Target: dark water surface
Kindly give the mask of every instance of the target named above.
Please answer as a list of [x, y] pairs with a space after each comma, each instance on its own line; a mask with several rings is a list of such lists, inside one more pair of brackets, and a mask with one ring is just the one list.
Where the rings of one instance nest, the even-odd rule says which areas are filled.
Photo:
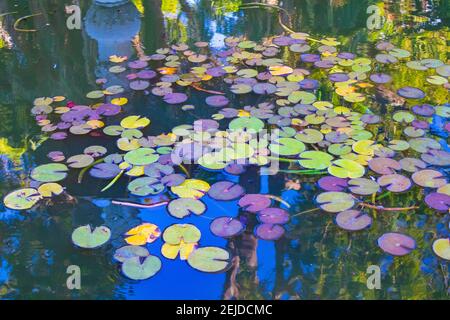
[[[423, 209], [412, 212], [378, 213], [370, 230], [351, 234], [337, 227], [331, 214], [316, 212], [295, 217], [289, 225], [287, 236], [276, 242], [257, 240], [250, 232], [230, 242], [209, 233], [211, 218], [224, 215], [233, 216], [239, 214], [236, 202], [219, 202], [205, 198], [208, 209], [205, 216], [185, 218], [182, 223], [193, 223], [202, 231], [202, 244], [233, 248], [239, 257], [238, 266], [223, 274], [204, 274], [190, 268], [185, 261], [164, 259], [160, 253], [161, 239], [148, 246], [151, 253], [162, 257], [163, 267], [156, 277], [140, 282], [129, 281], [120, 274], [119, 265], [111, 259], [115, 249], [124, 244], [122, 233], [143, 222], [152, 222], [162, 229], [180, 221], [167, 214], [165, 208], [146, 210], [111, 205], [109, 199], [128, 198], [125, 183], [119, 183], [99, 197], [101, 186], [97, 180], [86, 177], [83, 185], [77, 185], [75, 175], [63, 183], [76, 201], [40, 207], [32, 211], [15, 212], [0, 205], [0, 299], [218, 299], [236, 297], [242, 299], [448, 299], [449, 266], [433, 254], [430, 243], [438, 235], [448, 235], [448, 218]], [[46, 161], [46, 154], [54, 149], [75, 155], [94, 142], [106, 145], [111, 142], [78, 138], [61, 142], [46, 140], [34, 151], [31, 146], [43, 137], [29, 112], [36, 97], [62, 95], [80, 104], [88, 103], [85, 94], [96, 88], [95, 79], [108, 76], [108, 57], [113, 54], [133, 56], [136, 52], [129, 40], [138, 34], [147, 54], [174, 42], [210, 41], [212, 46], [220, 48], [226, 35], [244, 35], [253, 40], [282, 33], [277, 16], [266, 10], [239, 10], [239, 4], [247, 1], [160, 0], [136, 1], [119, 9], [98, 9], [86, 0], [79, 1], [85, 21], [81, 30], [67, 30], [64, 5], [71, 2], [58, 0], [26, 1], [0, 0], [0, 13], [17, 12], [0, 18], [0, 192], [2, 196], [23, 185], [31, 169]], [[387, 21], [382, 30], [371, 32], [366, 29], [367, 6], [381, 2], [358, 0], [302, 0], [274, 1], [266, 3], [278, 4], [290, 11], [293, 29], [321, 36], [327, 35], [339, 38], [345, 50], [364, 55], [371, 55], [375, 43], [384, 36], [397, 46], [411, 51], [416, 59], [433, 58], [448, 61], [447, 51], [450, 1], [384, 1]], [[208, 118], [213, 112], [203, 104], [204, 95], [198, 92], [190, 101], [197, 106], [193, 112], [183, 112], [180, 107], [163, 104], [160, 99], [129, 96], [127, 114], [142, 114], [153, 120], [148, 135], [169, 132], [175, 125], [189, 123], [199, 117]], [[293, 177], [261, 177], [249, 175], [237, 179], [247, 190], [280, 196], [291, 205], [291, 215], [314, 207], [313, 198], [316, 193], [315, 178], [301, 178], [302, 189], [298, 191], [286, 189], [285, 183]], [[75, 248], [69, 239], [74, 227], [87, 224], [110, 226], [113, 240], [100, 249], [88, 251]], [[379, 250], [375, 239], [388, 230], [406, 233], [416, 238], [418, 249], [406, 257], [394, 258]], [[382, 289], [373, 291], [366, 287], [366, 270], [369, 265], [380, 265], [382, 273]], [[82, 275], [81, 290], [68, 290], [66, 286], [68, 265], [80, 265]], [[407, 206], [424, 196], [416, 191], [385, 199], [386, 206]], [[23, 22], [22, 27], [39, 29], [35, 33], [18, 32], [12, 27], [15, 19], [36, 12], [44, 14]], [[397, 81], [405, 85], [414, 81], [414, 73], [400, 68], [395, 75]], [[197, 170], [194, 176], [212, 183], [224, 176]], [[434, 98], [439, 103], [448, 102], [448, 92], [436, 91]]]

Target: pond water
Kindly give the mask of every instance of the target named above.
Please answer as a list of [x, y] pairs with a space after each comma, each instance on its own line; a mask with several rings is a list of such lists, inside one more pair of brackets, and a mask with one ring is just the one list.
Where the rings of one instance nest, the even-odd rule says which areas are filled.
[[[229, 240], [213, 235], [209, 226], [215, 217], [243, 215], [236, 201], [217, 201], [208, 196], [201, 198], [208, 210], [201, 216], [192, 215], [181, 220], [169, 215], [165, 206], [146, 209], [111, 204], [112, 199], [147, 203], [165, 201], [166, 195], [140, 198], [130, 195], [127, 190], [128, 178], [122, 178], [104, 193], [100, 191], [109, 181], [95, 179], [86, 174], [81, 184], [77, 182], [78, 171], [72, 173], [61, 183], [72, 197], [39, 204], [31, 210], [17, 211], [0, 204], [0, 298], [5, 299], [433, 299], [449, 299], [449, 263], [433, 252], [432, 245], [435, 240], [449, 238], [449, 214], [432, 210], [422, 203], [429, 192], [416, 187], [401, 193], [387, 193], [377, 204], [387, 207], [419, 206], [416, 210], [381, 211], [366, 209], [373, 220], [370, 228], [356, 232], [343, 231], [335, 222], [335, 214], [322, 211], [301, 212], [316, 208], [315, 198], [320, 191], [315, 182], [322, 176], [281, 173], [271, 176], [261, 176], [252, 168], [239, 177], [189, 166], [191, 177], [211, 183], [223, 180], [238, 182], [250, 193], [270, 194], [279, 198], [272, 203], [287, 210], [291, 216], [284, 236], [276, 241], [261, 240], [253, 234], [253, 220], [245, 232]], [[124, 6], [113, 8], [97, 8], [89, 1], [79, 1], [83, 20], [81, 30], [69, 30], [66, 24], [65, 4], [70, 5], [69, 1], [25, 1], [3, 0], [0, 5], [0, 190], [2, 197], [19, 188], [30, 186], [29, 174], [34, 168], [49, 161], [47, 153], [61, 150], [67, 157], [79, 154], [88, 146], [101, 145], [112, 150], [116, 140], [104, 135], [70, 135], [66, 140], [52, 140], [37, 124], [31, 112], [35, 98], [63, 96], [79, 105], [92, 104], [85, 94], [99, 88], [97, 79], [106, 78], [109, 84], [128, 86], [127, 80], [109, 72], [111, 55], [134, 57], [142, 50], [147, 54], [176, 43], [186, 43], [191, 46], [198, 41], [207, 41], [214, 50], [223, 50], [225, 37], [242, 36], [257, 42], [284, 32], [276, 11], [259, 8], [240, 9], [240, 5], [250, 1], [157, 0], [147, 1], [135, 0]], [[436, 59], [448, 64], [450, 1], [285, 0], [261, 2], [280, 6], [288, 11], [291, 19], [281, 19], [294, 30], [308, 33], [315, 38], [334, 37], [340, 42], [339, 50], [374, 58], [378, 41], [384, 40], [411, 53], [410, 60]], [[231, 268], [222, 273], [202, 273], [180, 259], [169, 260], [161, 254], [162, 238], [146, 246], [149, 252], [162, 260], [162, 268], [155, 276], [143, 281], [129, 280], [121, 274], [119, 263], [113, 259], [115, 250], [125, 245], [123, 234], [144, 222], [154, 223], [162, 230], [176, 223], [193, 224], [202, 232], [200, 245], [227, 248], [234, 256]], [[145, 135], [168, 133], [176, 126], [210, 118], [219, 110], [205, 105], [204, 100], [210, 94], [190, 88], [188, 102], [196, 109], [184, 111], [179, 104], [165, 104], [160, 97], [129, 91], [122, 94], [128, 101], [114, 123], [128, 115], [142, 115], [152, 120]], [[424, 84], [416, 70], [397, 64], [391, 69], [396, 88], [415, 85], [424, 90], [434, 105], [446, 105], [449, 97], [448, 86]], [[111, 231], [111, 239], [105, 246], [92, 250], [76, 248], [71, 241], [73, 229], [87, 224], [107, 226]], [[387, 254], [377, 244], [377, 238], [388, 232], [398, 232], [414, 237], [417, 248], [407, 255], [398, 257]], [[387, 89], [375, 97], [372, 112], [381, 114], [386, 134], [380, 141], [397, 137], [391, 116], [393, 99], [400, 98]], [[367, 30], [368, 8], [372, 5], [384, 6], [380, 29]], [[68, 290], [66, 283], [70, 265], [79, 266], [81, 271], [81, 290]], [[368, 269], [372, 265], [380, 267], [382, 288], [373, 290], [367, 287]], [[233, 99], [232, 106], [239, 108], [264, 102], [262, 95]], [[440, 144], [442, 150], [448, 151], [448, 129], [429, 135]], [[20, 28], [38, 30], [34, 32], [17, 31], [13, 28], [14, 20], [35, 13], [42, 14], [20, 22]], [[334, 101], [331, 86], [320, 86], [321, 100]], [[208, 89], [225, 91], [227, 86], [222, 83]], [[438, 170], [448, 176], [448, 164]], [[441, 115], [432, 123], [449, 121]]]

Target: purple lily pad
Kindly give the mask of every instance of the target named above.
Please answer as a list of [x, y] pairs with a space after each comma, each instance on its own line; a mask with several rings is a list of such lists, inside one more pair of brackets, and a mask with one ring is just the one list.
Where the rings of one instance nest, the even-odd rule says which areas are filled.
[[300, 55], [300, 59], [304, 62], [309, 63], [313, 63], [317, 61], [320, 61], [320, 55], [316, 54], [312, 54], [306, 53]]
[[257, 216], [259, 221], [262, 223], [271, 224], [284, 224], [288, 222], [290, 217], [287, 211], [284, 210], [280, 208], [267, 208], [259, 212]]
[[369, 78], [370, 78], [370, 80], [378, 84], [383, 84], [391, 82], [392, 78], [391, 76], [386, 74], [381, 73], [377, 73], [375, 74], [371, 74]]
[[239, 175], [245, 172], [246, 170], [244, 165], [235, 163], [230, 163], [232, 164], [228, 164], [224, 169], [225, 172], [232, 175]]
[[425, 97], [425, 93], [421, 90], [417, 88], [408, 86], [401, 88], [400, 89], [396, 91], [398, 95], [404, 98], [411, 99], [422, 99]]
[[230, 217], [219, 217], [214, 219], [210, 225], [210, 229], [213, 234], [220, 237], [225, 238], [229, 238], [238, 235], [245, 230], [245, 226], [240, 220]]
[[221, 77], [225, 75], [226, 75], [226, 71], [221, 67], [213, 67], [215, 68], [211, 68], [206, 71], [206, 74], [211, 75], [213, 77]]
[[128, 63], [128, 67], [132, 68], [133, 69], [142, 69], [148, 66], [148, 63], [145, 61], [140, 60], [136, 60]]
[[177, 186], [183, 183], [185, 180], [186, 179], [184, 175], [178, 174], [169, 174], [161, 179], [161, 183], [166, 186], [168, 187]]
[[138, 91], [142, 91], [148, 88], [150, 84], [148, 81], [138, 80], [137, 80], [129, 83], [130, 88], [133, 90]]
[[205, 99], [206, 104], [213, 107], [222, 107], [226, 106], [229, 102], [228, 98], [222, 95], [212, 95], [214, 96], [210, 96]]
[[59, 151], [52, 151], [47, 154], [47, 157], [53, 161], [54, 162], [60, 162], [65, 160], [65, 156], [64, 156], [63, 152]]
[[410, 179], [402, 175], [398, 174], [387, 174], [389, 175], [384, 175], [378, 178], [377, 183], [381, 186], [392, 192], [403, 192], [407, 190], [411, 187], [412, 184]]
[[238, 205], [246, 211], [251, 212], [257, 212], [267, 208], [271, 205], [271, 199], [268, 197], [264, 195], [260, 194], [248, 194], [246, 195], [240, 199]]
[[329, 77], [330, 81], [335, 82], [344, 82], [350, 79], [346, 73], [333, 73], [329, 75]]
[[142, 70], [135, 75], [141, 79], [143, 79], [148, 80], [153, 78], [157, 76], [157, 73], [155, 71], [151, 70]]
[[450, 207], [450, 196], [449, 196], [445, 194], [435, 192], [428, 194], [425, 198], [425, 202], [430, 208], [443, 212], [448, 212], [448, 211]]
[[372, 218], [368, 215], [360, 211], [356, 210], [347, 210], [339, 213], [336, 217], [336, 221], [337, 225], [343, 229], [350, 231], [356, 231], [364, 229], [368, 227], [372, 224]]
[[236, 199], [242, 196], [245, 192], [244, 188], [237, 184], [230, 181], [220, 181], [213, 184], [207, 194], [212, 198], [216, 200], [228, 201]]
[[121, 170], [120, 169], [117, 164], [107, 163], [102, 163], [95, 165], [89, 172], [90, 175], [96, 178], [105, 179], [109, 179], [113, 178], [119, 174]]
[[188, 97], [186, 94], [182, 93], [169, 93], [165, 95], [164, 96], [163, 98], [166, 103], [173, 104], [177, 104], [184, 103], [186, 100], [187, 102]]
[[314, 90], [318, 88], [320, 84], [319, 83], [317, 80], [313, 79], [305, 79], [299, 82], [299, 84], [301, 89], [306, 90]]
[[254, 231], [255, 235], [260, 239], [265, 240], [277, 240], [281, 238], [284, 234], [285, 230], [282, 226], [274, 224], [263, 224], [257, 225]]
[[253, 86], [253, 91], [257, 94], [263, 95], [268, 94], [272, 94], [277, 91], [277, 87], [275, 85], [268, 83], [259, 83]]
[[98, 113], [96, 114], [107, 116], [112, 116], [116, 115], [121, 112], [121, 107], [118, 105], [111, 104], [107, 103], [109, 104], [103, 104], [98, 107], [95, 111]]
[[395, 256], [401, 256], [405, 255], [409, 253], [416, 248], [416, 243], [414, 239], [409, 236], [403, 234], [397, 233], [386, 233], [380, 237], [377, 242], [379, 247], [385, 252]]
[[56, 140], [63, 140], [67, 138], [67, 133], [65, 132], [57, 132], [53, 133], [50, 137], [51, 139]]
[[341, 191], [345, 190], [348, 186], [347, 180], [346, 179], [330, 176], [327, 176], [323, 177], [318, 180], [318, 184], [320, 188], [326, 191]]
[[433, 106], [428, 104], [425, 104], [421, 105], [416, 105], [412, 107], [412, 110], [415, 114], [423, 116], [428, 117], [432, 116], [435, 112], [435, 110]]

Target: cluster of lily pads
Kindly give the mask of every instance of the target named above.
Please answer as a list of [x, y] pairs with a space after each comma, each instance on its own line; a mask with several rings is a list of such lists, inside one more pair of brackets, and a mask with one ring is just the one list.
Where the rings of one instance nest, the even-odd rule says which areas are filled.
[[[293, 33], [271, 38], [261, 43], [234, 37], [225, 38], [226, 49], [213, 52], [206, 42], [196, 42], [192, 50], [187, 44], [176, 44], [148, 56], [143, 54], [131, 62], [128, 57], [110, 56], [110, 72], [128, 82], [129, 89], [119, 85], [108, 85], [108, 79], [97, 79], [100, 89], [89, 92], [86, 97], [93, 102], [88, 105], [78, 105], [61, 97], [35, 99], [32, 111], [39, 126], [54, 140], [66, 139], [71, 135], [110, 136], [116, 138], [116, 151], [98, 145], [90, 146], [81, 154], [67, 156], [56, 150], [47, 155], [53, 162], [34, 168], [30, 176], [38, 187], [20, 189], [5, 196], [4, 203], [9, 209], [29, 210], [43, 197], [64, 192], [58, 182], [65, 179], [70, 168], [79, 170], [79, 183], [87, 171], [92, 177], [110, 180], [103, 190], [107, 189], [124, 175], [132, 178], [127, 188], [131, 195], [141, 197], [169, 192], [172, 198], [166, 207], [171, 216], [181, 219], [190, 215], [202, 215], [207, 209], [201, 198], [206, 195], [216, 200], [227, 201], [236, 200], [243, 211], [254, 213], [260, 223], [253, 229], [256, 236], [265, 240], [276, 240], [282, 237], [290, 217], [287, 211], [273, 206], [269, 195], [247, 194], [243, 187], [230, 181], [219, 181], [211, 186], [205, 181], [190, 178], [183, 164], [196, 164], [208, 171], [222, 171], [239, 176], [250, 166], [268, 167], [273, 159], [290, 165], [287, 173], [317, 175], [319, 188], [323, 190], [315, 199], [318, 207], [325, 212], [336, 213], [336, 224], [345, 230], [354, 231], [368, 228], [373, 220], [365, 208], [384, 209], [374, 203], [367, 205], [364, 199], [376, 199], [381, 192], [402, 193], [413, 187], [421, 188], [426, 194], [424, 203], [436, 212], [448, 213], [450, 205], [450, 187], [444, 169], [450, 165], [450, 155], [429, 131], [434, 115], [448, 120], [450, 113], [449, 105], [432, 105], [423, 90], [411, 86], [396, 88], [389, 70], [390, 65], [405, 63], [410, 69], [426, 71], [427, 84], [449, 90], [450, 65], [435, 59], [411, 60], [411, 53], [386, 42], [377, 43], [375, 59], [337, 51], [340, 44], [335, 38], [315, 39], [304, 33]], [[207, 94], [205, 105], [216, 110], [211, 119], [200, 119], [191, 124], [178, 124], [170, 132], [155, 136], [145, 136], [145, 130], [151, 123], [150, 119], [137, 115], [126, 116], [116, 121], [125, 111], [128, 99], [121, 94], [131, 92], [147, 96], [189, 111], [195, 106], [187, 103], [192, 90]], [[167, 258], [186, 260], [192, 267], [205, 272], [225, 271], [230, 264], [231, 254], [223, 248], [199, 246], [201, 232], [192, 224], [174, 224], [163, 231], [162, 255]], [[125, 236], [128, 245], [117, 250], [114, 258], [122, 263], [122, 272], [131, 279], [148, 279], [161, 269], [161, 261], [144, 247], [162, 235], [157, 226], [147, 223], [131, 229]], [[73, 231], [72, 240], [78, 247], [95, 248], [107, 242], [112, 234], [107, 227], [82, 226]], [[409, 236], [397, 233], [386, 233], [379, 238], [378, 246], [391, 255], [404, 255], [416, 248], [415, 240]], [[238, 218], [223, 216], [213, 220], [210, 227], [212, 234], [225, 238], [236, 237], [246, 229], [246, 224]], [[392, 114], [377, 115], [368, 108], [361, 112], [361, 104], [373, 105], [372, 96], [378, 90], [387, 91], [398, 106]], [[433, 251], [442, 258], [450, 261], [450, 239], [443, 238], [434, 240]], [[391, 136], [378, 132], [386, 117], [393, 120], [397, 129]], [[321, 100], [320, 86], [330, 86], [333, 90], [333, 100]], [[238, 106], [234, 102], [245, 96], [257, 101], [254, 105]], [[448, 134], [450, 127], [448, 121], [441, 127]], [[106, 125], [110, 118], [115, 123]]]

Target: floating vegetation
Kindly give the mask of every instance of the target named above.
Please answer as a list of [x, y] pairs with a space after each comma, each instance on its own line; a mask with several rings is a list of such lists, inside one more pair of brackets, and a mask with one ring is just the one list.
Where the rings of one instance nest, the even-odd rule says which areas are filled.
[[[369, 228], [377, 218], [376, 211], [410, 211], [428, 206], [437, 215], [450, 212], [450, 189], [446, 169], [450, 164], [450, 155], [431, 130], [435, 116], [446, 120], [440, 131], [449, 132], [450, 106], [435, 104], [422, 88], [411, 86], [397, 87], [395, 81], [396, 65], [403, 64], [415, 71], [424, 72], [423, 85], [448, 92], [449, 65], [434, 59], [411, 60], [411, 53], [386, 42], [377, 43], [375, 58], [359, 57], [352, 53], [339, 50], [340, 42], [334, 38], [314, 39], [305, 33], [294, 32], [284, 25], [289, 35], [274, 36], [262, 44], [239, 37], [225, 38], [226, 49], [219, 51], [209, 50], [207, 43], [198, 43], [192, 48], [182, 43], [159, 49], [151, 55], [141, 53], [135, 61], [123, 56], [111, 56], [109, 71], [127, 82], [128, 86], [108, 84], [106, 79], [97, 81], [99, 87], [86, 94], [88, 105], [65, 102], [65, 97], [37, 97], [31, 111], [43, 133], [55, 140], [64, 140], [74, 136], [102, 137], [114, 142], [114, 146], [106, 148], [99, 142], [84, 149], [83, 153], [70, 155], [57, 150], [47, 154], [51, 162], [37, 166], [30, 174], [34, 188], [27, 187], [10, 193], [4, 199], [5, 206], [15, 210], [30, 210], [44, 198], [56, 196], [64, 192], [60, 183], [73, 171], [78, 171], [78, 183], [82, 184], [86, 172], [93, 178], [109, 181], [102, 192], [121, 182], [125, 182], [130, 195], [135, 198], [166, 194], [170, 200], [150, 204], [116, 199], [113, 204], [148, 210], [166, 205], [167, 214], [178, 219], [202, 217], [208, 209], [204, 201], [207, 197], [219, 201], [235, 201], [248, 218], [225, 216], [212, 218], [209, 231], [216, 236], [229, 239], [250, 231], [260, 239], [271, 241], [282, 239], [289, 231], [288, 225], [293, 218], [305, 213], [322, 212], [336, 214], [336, 224], [343, 230], [354, 232]], [[124, 240], [127, 245], [115, 251], [114, 257], [121, 265], [122, 274], [131, 279], [141, 280], [156, 276], [164, 263], [146, 249], [161, 236], [163, 243], [160, 253], [168, 260], [181, 259], [197, 270], [210, 273], [227, 271], [234, 253], [223, 248], [209, 246], [201, 241], [201, 231], [193, 224], [173, 224], [161, 232], [156, 224], [143, 223], [125, 233]], [[238, 183], [222, 179], [207, 181], [191, 177], [192, 168], [214, 173], [241, 175], [253, 166], [268, 169], [274, 160], [280, 165], [275, 174], [285, 173], [299, 177], [305, 175], [314, 179], [320, 191], [315, 198], [317, 208], [291, 215], [288, 202], [274, 195], [249, 193]], [[214, 110], [211, 118], [177, 125], [171, 131], [157, 135], [146, 135], [153, 120], [139, 115], [124, 115], [129, 103], [126, 94], [149, 96], [166, 104], [168, 108], [192, 109], [191, 93], [192, 89], [206, 96], [202, 107]], [[72, 235], [73, 244], [82, 248], [98, 248], [111, 238], [111, 230], [104, 226], [93, 228], [89, 225], [76, 228]], [[410, 236], [391, 231], [379, 236], [378, 246], [389, 255], [402, 256], [416, 250], [416, 241]], [[385, 207], [381, 199], [413, 189], [423, 194], [416, 202], [397, 207]], [[449, 238], [433, 239], [432, 249], [438, 257], [449, 261]], [[253, 97], [256, 104], [239, 107], [233, 102], [244, 96]], [[380, 95], [391, 112], [380, 112], [380, 106], [373, 98]], [[332, 87], [332, 97], [321, 96], [321, 85]], [[390, 117], [395, 125], [395, 131], [384, 123], [384, 117]], [[260, 7], [261, 4], [248, 4], [242, 8]]]

